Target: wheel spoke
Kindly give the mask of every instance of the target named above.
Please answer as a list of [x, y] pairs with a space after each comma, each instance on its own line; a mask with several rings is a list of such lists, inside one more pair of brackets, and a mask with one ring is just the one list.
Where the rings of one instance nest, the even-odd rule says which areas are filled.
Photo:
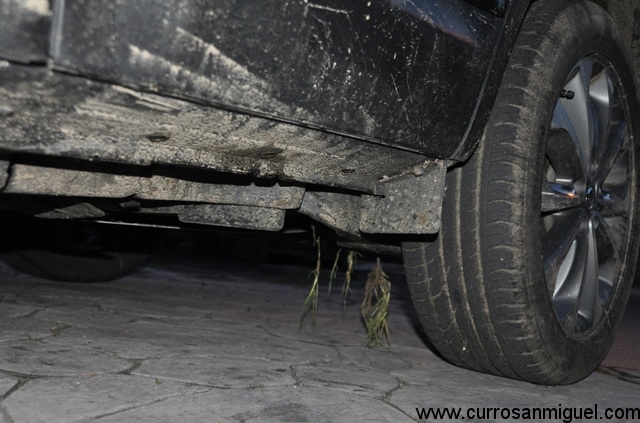
[[[598, 249], [596, 234], [596, 228], [598, 224], [598, 220], [592, 217], [588, 222], [586, 234], [586, 256], [583, 264], [584, 268], [581, 279], [581, 287], [579, 296], [577, 313], [579, 317], [586, 323], [586, 327], [590, 327], [593, 323], [596, 312], [597, 299], [599, 276]], [[576, 324], [579, 325], [584, 322], [576, 321]], [[584, 328], [577, 327], [579, 330]]]
[[574, 182], [586, 179], [580, 159], [580, 152], [576, 143], [575, 144], [567, 130], [551, 130], [549, 135], [546, 147], [546, 152], [548, 160], [552, 167], [557, 179], [569, 180]]
[[621, 269], [624, 251], [621, 242], [613, 231], [611, 226], [603, 216], [597, 215], [599, 222], [596, 232], [598, 251], [599, 281], [598, 292], [601, 304], [602, 305], [606, 304], [615, 289], [617, 282], [617, 276]]
[[595, 216], [598, 220], [597, 232], [596, 233], [597, 237], [600, 262], [602, 263], [609, 260], [616, 263], [620, 263], [625, 252], [624, 247], [624, 240], [612, 230], [613, 228], [605, 217], [600, 214], [596, 214]]
[[554, 212], [563, 210], [581, 205], [583, 201], [577, 193], [572, 184], [562, 183], [557, 181], [551, 182], [544, 178], [543, 182], [541, 208], [543, 213]]
[[[577, 312], [576, 305], [580, 295], [585, 271], [585, 265], [588, 261], [588, 223], [582, 218], [578, 230], [575, 237], [571, 242], [570, 247], [559, 268], [558, 275], [552, 291], [552, 299], [557, 315], [561, 321], [566, 321], [568, 317], [573, 315]], [[570, 321], [564, 323], [567, 324], [571, 325]]]
[[593, 78], [590, 87], [589, 96], [595, 115], [594, 124], [595, 122], [595, 133], [593, 149], [593, 161], [598, 164], [601, 163], [604, 152], [609, 145], [608, 141], [612, 122], [612, 111], [614, 91], [608, 69], [603, 69], [598, 75]]
[[[585, 128], [588, 125], [583, 125], [588, 119], [579, 119], [569, 114], [569, 110], [567, 108], [567, 102], [577, 101], [575, 98], [571, 100], [559, 99], [553, 112], [552, 125], [552, 129], [560, 129], [566, 131], [575, 147], [575, 150], [579, 159], [581, 174], [584, 175], [588, 174], [589, 168], [585, 162], [586, 160], [590, 161], [590, 149], [585, 150], [585, 146], [583, 144]], [[578, 122], [574, 121], [575, 118]]]
[[[557, 221], [543, 243], [544, 252], [553, 251], [545, 257], [545, 273], [556, 312], [566, 331], [571, 334], [588, 330], [603, 313], [603, 309], [611, 294], [615, 290], [616, 276], [619, 272], [624, 251], [618, 237], [602, 215], [595, 211], [588, 215], [584, 212], [577, 220], [574, 213], [567, 213], [562, 219]], [[566, 222], [575, 218], [574, 224], [570, 226]], [[582, 212], [581, 208], [571, 212]], [[551, 249], [554, 242], [556, 249]]]
[[626, 181], [621, 184], [614, 186], [607, 186], [608, 190], [603, 189], [599, 198], [598, 199], [598, 204], [602, 210], [601, 213], [605, 218], [614, 217], [626, 217], [628, 214], [628, 195], [630, 186], [628, 181]]
[[627, 137], [627, 122], [625, 121], [624, 116], [618, 116], [612, 121], [607, 138], [606, 146], [601, 148], [601, 151], [596, 151], [598, 163], [598, 170], [596, 174], [595, 180], [600, 181], [606, 180], [613, 170], [616, 162], [623, 153], [623, 148], [624, 142]]
[[569, 256], [575, 253], [575, 243], [583, 230], [583, 224], [586, 218], [586, 212], [581, 208], [567, 210], [558, 214], [558, 217], [549, 231], [543, 239], [542, 248], [544, 260], [544, 271], [547, 284], [552, 292], [556, 291], [566, 280], [572, 260]]
[[560, 98], [557, 103], [552, 124], [567, 131], [578, 149], [580, 160], [584, 175], [589, 174], [591, 167], [593, 143], [594, 134], [592, 128], [592, 121], [593, 117], [590, 108], [590, 88], [593, 65], [593, 59], [589, 58], [584, 58], [578, 63], [577, 71], [569, 80], [564, 89], [569, 92], [573, 92], [573, 98]]

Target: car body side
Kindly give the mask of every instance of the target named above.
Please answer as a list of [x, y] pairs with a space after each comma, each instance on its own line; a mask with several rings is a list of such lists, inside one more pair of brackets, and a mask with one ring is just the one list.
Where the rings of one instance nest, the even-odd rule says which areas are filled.
[[[0, 124], [0, 147], [5, 165], [5, 193], [83, 198], [84, 212], [67, 212], [66, 218], [108, 218], [112, 210], [86, 198], [108, 198], [178, 202], [155, 207], [138, 206], [136, 212], [178, 214], [183, 222], [273, 230], [279, 230], [286, 210], [297, 210], [357, 241], [366, 233], [422, 234], [438, 232], [446, 167], [468, 158], [481, 138], [513, 44], [530, 2], [523, 0], [381, 1], [239, 0], [185, 0], [124, 2], [71, 0], [41, 1], [0, 0], [0, 58], [7, 61], [0, 77], [6, 112]], [[638, 62], [640, 1], [600, 1], [616, 20]], [[253, 200], [241, 199], [249, 186], [265, 188]], [[71, 181], [91, 181], [73, 190], [65, 189]], [[247, 223], [274, 218], [275, 224], [253, 225]], [[265, 211], [279, 210], [276, 217], [262, 217]], [[281, 184], [293, 193], [283, 197]], [[213, 214], [229, 218], [210, 221]], [[203, 195], [185, 195], [200, 189]], [[124, 179], [130, 188], [121, 190]]]

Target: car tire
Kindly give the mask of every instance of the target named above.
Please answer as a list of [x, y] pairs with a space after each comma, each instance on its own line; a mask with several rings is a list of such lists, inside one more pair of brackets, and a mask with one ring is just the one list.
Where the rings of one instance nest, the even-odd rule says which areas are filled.
[[541, 384], [558, 385], [577, 382], [593, 372], [606, 355], [624, 311], [633, 279], [639, 236], [637, 197], [638, 175], [639, 105], [631, 62], [620, 34], [605, 11], [589, 1], [543, 0], [533, 3], [516, 41], [485, 134], [470, 161], [448, 170], [440, 233], [431, 241], [402, 244], [407, 277], [417, 312], [431, 342], [444, 357], [456, 365], [483, 372]]
[[3, 260], [12, 267], [27, 274], [51, 280], [71, 282], [97, 282], [110, 281], [128, 274], [145, 261], [161, 242], [162, 233], [151, 229], [135, 227], [126, 227], [88, 222], [60, 221], [13, 215], [3, 219], [4, 235], [13, 240], [12, 246], [4, 248], [0, 255]]

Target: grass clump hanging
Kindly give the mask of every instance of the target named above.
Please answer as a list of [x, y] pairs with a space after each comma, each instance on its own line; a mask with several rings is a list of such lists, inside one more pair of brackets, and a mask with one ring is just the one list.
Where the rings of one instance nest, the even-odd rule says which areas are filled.
[[380, 259], [377, 258], [376, 265], [369, 274], [366, 282], [364, 299], [362, 303], [361, 312], [367, 331], [367, 346], [372, 347], [377, 346], [382, 344], [384, 337], [390, 346], [390, 335], [387, 320], [390, 299], [391, 285], [387, 275], [382, 269]]
[[311, 289], [305, 300], [303, 307], [303, 311], [300, 319], [299, 330], [303, 328], [304, 321], [307, 315], [311, 313], [312, 327], [315, 327], [316, 323], [318, 303], [319, 286], [319, 282], [321, 267], [321, 240], [319, 235], [316, 235], [315, 227], [312, 225], [312, 234], [314, 241], [314, 245], [317, 249], [317, 255], [316, 266], [309, 276], [313, 278]]
[[[364, 290], [364, 298], [361, 305], [360, 313], [368, 334], [366, 342], [369, 347], [373, 347], [381, 345], [384, 339], [390, 346], [390, 335], [387, 320], [390, 301], [391, 284], [387, 275], [382, 269], [380, 258], [377, 258], [375, 266], [368, 275]], [[298, 329], [301, 330], [307, 317], [311, 317], [312, 327], [315, 328], [318, 310], [319, 287], [321, 270], [321, 239], [312, 225], [313, 245], [316, 249], [316, 264], [314, 270], [309, 274], [312, 281], [310, 289], [305, 299]], [[351, 249], [347, 254], [345, 276], [341, 291], [341, 295], [343, 302], [343, 308], [346, 309], [347, 299], [352, 292], [351, 287], [354, 269], [358, 259], [363, 256]], [[330, 296], [333, 282], [336, 278], [342, 250], [338, 249], [329, 276], [329, 283], [328, 292]]]

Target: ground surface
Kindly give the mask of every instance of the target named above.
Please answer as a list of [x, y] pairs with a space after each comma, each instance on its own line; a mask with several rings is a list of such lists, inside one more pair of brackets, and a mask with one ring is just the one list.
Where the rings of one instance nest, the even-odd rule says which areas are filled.
[[365, 331], [358, 317], [362, 283], [371, 262], [360, 265], [352, 299], [343, 312], [338, 286], [329, 298], [325, 274], [315, 331], [308, 323], [300, 332], [298, 326], [302, 304], [307, 292], [309, 267], [257, 263], [236, 258], [196, 260], [164, 254], [131, 276], [113, 283], [85, 285], [47, 282], [18, 274], [2, 266], [0, 284], [0, 422], [310, 422], [419, 421], [416, 407], [588, 407], [598, 403], [601, 418], [604, 408], [637, 406], [640, 395], [640, 291], [636, 288], [618, 341], [601, 369], [583, 382], [567, 387], [543, 387], [467, 371], [446, 363], [427, 348], [417, 327], [399, 265], [386, 266], [395, 288], [389, 322], [393, 346], [369, 350], [364, 344]]

